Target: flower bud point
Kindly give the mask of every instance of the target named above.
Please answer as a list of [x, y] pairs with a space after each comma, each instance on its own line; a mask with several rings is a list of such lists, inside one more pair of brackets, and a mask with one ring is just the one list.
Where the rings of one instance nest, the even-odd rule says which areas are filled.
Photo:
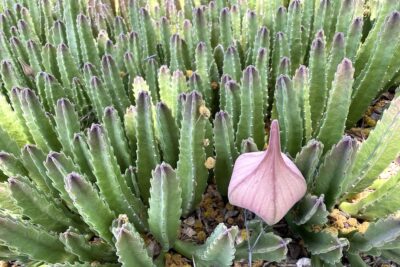
[[285, 154], [281, 152], [278, 120], [274, 120], [271, 125], [269, 145], [266, 151], [259, 152], [247, 153], [243, 154], [236, 160], [230, 184], [228, 190], [228, 197], [231, 204], [248, 209], [256, 214], [264, 220], [267, 224], [272, 225], [280, 221], [292, 207], [299, 200], [305, 195], [307, 188], [304, 177], [296, 166]]

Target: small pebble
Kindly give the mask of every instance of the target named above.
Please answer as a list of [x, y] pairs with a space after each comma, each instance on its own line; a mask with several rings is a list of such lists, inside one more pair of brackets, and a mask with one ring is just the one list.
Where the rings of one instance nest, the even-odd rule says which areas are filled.
[[309, 258], [300, 258], [296, 263], [296, 267], [311, 267], [311, 259]]

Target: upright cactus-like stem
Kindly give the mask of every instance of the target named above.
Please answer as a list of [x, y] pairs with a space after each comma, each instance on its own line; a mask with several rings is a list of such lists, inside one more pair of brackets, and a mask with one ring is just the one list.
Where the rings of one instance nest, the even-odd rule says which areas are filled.
[[61, 99], [57, 101], [55, 121], [56, 121], [56, 127], [57, 135], [63, 148], [64, 153], [69, 156], [73, 156], [73, 146], [72, 142], [74, 134], [80, 131], [79, 119], [76, 113], [72, 104], [66, 99]]
[[[376, 92], [375, 88], [380, 88], [383, 81], [380, 79], [370, 79], [370, 74], [373, 73], [379, 77], [383, 76], [390, 62], [391, 55], [397, 47], [396, 42], [392, 42], [388, 41], [391, 40], [392, 36], [400, 36], [399, 32], [400, 30], [400, 12], [393, 12], [388, 16], [386, 21], [382, 26], [382, 33], [376, 44], [373, 55], [370, 59], [365, 67], [363, 72], [359, 75], [355, 81], [353, 95], [353, 99], [357, 99], [357, 101], [353, 100], [350, 109], [351, 111], [348, 118], [347, 125], [350, 126], [354, 124], [362, 113], [368, 106], [370, 101], [376, 96]], [[390, 45], [383, 45], [389, 42], [390, 42]]]
[[325, 150], [329, 150], [331, 146], [339, 141], [345, 127], [345, 122], [350, 104], [351, 98], [351, 91], [353, 80], [354, 69], [350, 60], [345, 59], [338, 66], [329, 96], [325, 114], [320, 127], [317, 138], [319, 140], [325, 145]]
[[288, 151], [290, 155], [294, 156], [301, 148], [303, 137], [303, 123], [300, 116], [301, 112], [298, 94], [301, 92], [294, 89], [292, 81], [288, 77], [283, 75], [278, 78], [276, 86], [276, 93], [275, 97], [276, 101], [276, 108], [277, 108], [282, 127], [281, 133], [282, 147], [284, 150]]
[[[149, 204], [150, 204], [149, 215], [149, 227], [153, 234], [162, 244], [164, 250], [166, 251], [173, 246], [178, 236], [180, 221], [179, 219], [182, 211], [181, 206], [182, 201], [181, 196], [181, 191], [179, 177], [177, 177], [175, 171], [166, 162], [156, 167], [152, 174], [153, 178], [152, 181]], [[162, 215], [160, 219], [160, 214]]]
[[182, 215], [187, 216], [200, 201], [206, 186], [208, 172], [204, 164], [206, 160], [206, 156], [204, 147], [206, 126], [208, 122], [209, 110], [205, 107], [201, 95], [195, 91], [187, 95], [183, 105], [182, 116], [182, 124], [180, 133], [179, 148], [180, 146], [179, 159], [177, 166], [177, 175], [180, 179], [180, 185], [182, 189]]
[[231, 120], [227, 112], [221, 111], [216, 114], [214, 125], [214, 135], [215, 145], [216, 161], [214, 171], [216, 179], [217, 186], [219, 191], [222, 195], [227, 196], [227, 192], [230, 179], [231, 175], [232, 175], [233, 165], [238, 155], [236, 147], [234, 143], [234, 134], [232, 125]]
[[162, 134], [160, 136], [160, 145], [163, 152], [163, 160], [170, 165], [175, 168], [178, 160], [179, 150], [179, 129], [170, 109], [169, 109], [167, 105], [162, 102], [159, 102], [156, 107], [156, 122], [157, 126]]
[[303, 55], [302, 33], [301, 26], [302, 11], [300, 5], [301, 5], [300, 1], [291, 1], [288, 12], [288, 40], [290, 44], [290, 53], [292, 64], [291, 73], [294, 73], [297, 67], [302, 63]]
[[265, 142], [265, 136], [263, 122], [263, 93], [261, 87], [260, 81], [259, 74], [255, 67], [250, 66], [243, 71], [243, 75], [241, 89], [241, 113], [240, 118], [238, 124], [238, 129], [236, 135], [236, 146], [240, 147], [241, 141], [249, 137], [254, 138], [255, 142], [260, 150]]
[[325, 100], [327, 96], [326, 70], [325, 63], [325, 45], [323, 39], [318, 37], [313, 41], [310, 53], [310, 103], [313, 103], [311, 107], [311, 117], [313, 133], [315, 134], [319, 126], [325, 106]]

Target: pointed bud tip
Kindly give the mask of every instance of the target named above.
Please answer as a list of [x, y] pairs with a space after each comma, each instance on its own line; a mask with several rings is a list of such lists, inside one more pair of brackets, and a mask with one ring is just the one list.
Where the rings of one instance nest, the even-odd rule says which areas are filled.
[[259, 31], [259, 34], [262, 36], [264, 36], [269, 32], [267, 27], [266, 26], [262, 26]]
[[74, 233], [68, 230], [67, 231], [60, 234], [64, 237], [62, 238], [69, 239], [74, 236]]
[[82, 138], [82, 133], [74, 133], [73, 140], [75, 142], [79, 142], [83, 137]]
[[59, 106], [63, 108], [71, 106], [71, 102], [68, 102], [70, 101], [66, 98], [61, 98], [57, 100], [57, 106]]
[[203, 11], [201, 7], [197, 7], [199, 8], [195, 8], [194, 13], [195, 11], [195, 16], [202, 16], [203, 15]]
[[167, 109], [167, 107], [165, 103], [161, 101], [159, 102], [157, 102], [156, 107], [157, 110], [163, 110]]
[[225, 120], [229, 117], [228, 113], [222, 110], [218, 112], [217, 112], [215, 116], [215, 120]]
[[47, 156], [46, 158], [46, 162], [52, 161], [55, 160], [59, 160], [57, 159], [61, 158], [61, 156], [62, 154], [58, 152], [51, 151]]
[[343, 33], [341, 32], [337, 32], [335, 35], [333, 40], [334, 46], [344, 46], [345, 41], [345, 37]]
[[225, 89], [227, 89], [231, 91], [232, 93], [236, 91], [240, 91], [240, 86], [237, 85], [239, 84], [235, 83], [237, 82], [233, 80], [229, 80], [225, 85]]
[[282, 66], [286, 66], [286, 67], [290, 65], [290, 59], [287, 57], [282, 57], [281, 62], [280, 60], [280, 65]]
[[276, 35], [276, 39], [277, 37], [278, 41], [282, 41], [284, 38], [285, 34], [282, 32], [277, 32]]
[[124, 21], [122, 17], [117, 15], [116, 17], [115, 15], [115, 21], [119, 23], [123, 23], [123, 21]]
[[27, 24], [25, 20], [21, 19], [18, 21], [18, 28], [22, 28], [23, 30], [27, 28]]
[[89, 131], [92, 134], [98, 135], [101, 134], [102, 130], [102, 126], [99, 124], [92, 124]]
[[37, 98], [36, 97], [36, 96], [34, 92], [34, 91], [29, 88], [26, 88], [22, 89], [22, 96], [27, 99]]
[[186, 101], [187, 96], [186, 93], [180, 93], [178, 96], [179, 102], [181, 102], [181, 103]]
[[249, 10], [248, 9], [247, 14], [248, 19], [255, 19], [256, 18], [256, 14], [253, 10]]
[[301, 5], [299, 0], [295, 0], [291, 2], [289, 6], [289, 10], [298, 10], [300, 9], [300, 5]]
[[319, 38], [316, 38], [312, 43], [312, 51], [313, 49], [316, 53], [317, 52], [321, 53], [323, 51], [325, 44], [324, 46], [324, 42], [323, 39]]
[[23, 7], [20, 3], [16, 3], [14, 6], [15, 11], [17, 11], [17, 13], [21, 12], [22, 7]]
[[156, 169], [159, 168], [162, 173], [168, 173], [174, 170], [172, 168], [168, 163], [164, 162], [162, 162], [161, 164], [156, 167]]
[[101, 80], [96, 76], [92, 76], [90, 79], [90, 84], [95, 87], [99, 86], [101, 84]]
[[143, 101], [148, 98], [149, 98], [149, 95], [148, 91], [141, 90], [140, 92], [139, 90], [138, 97], [138, 101]]
[[15, 36], [13, 36], [10, 38], [10, 42], [17, 46], [20, 44], [20, 40]]
[[1, 63], [2, 67], [1, 65], [2, 69], [3, 69], [7, 71], [9, 71], [12, 67], [12, 65], [11, 61], [7, 60], [2, 60]]
[[56, 80], [56, 79], [52, 74], [46, 73], [46, 75], [44, 77], [46, 81], [50, 83], [54, 83]]
[[116, 113], [116, 111], [114, 107], [112, 106], [107, 106], [104, 110], [104, 112], [105, 116], [110, 117], [114, 114]]
[[46, 80], [47, 74], [47, 73], [43, 71], [40, 71], [38, 74], [38, 76], [39, 78], [44, 80], [45, 78]]
[[124, 53], [124, 59], [128, 61], [131, 61], [133, 59], [133, 55], [130, 51], [126, 51], [128, 52]]
[[94, 65], [89, 62], [85, 62], [87, 63], [84, 63], [83, 67], [84, 71], [92, 71], [94, 69]]
[[192, 97], [198, 99], [196, 98], [200, 99], [202, 98], [202, 97], [201, 93], [195, 90], [190, 93], [188, 95]]
[[160, 73], [163, 74], [169, 74], [170, 71], [167, 65], [162, 65], [159, 70]]
[[324, 31], [325, 30], [322, 29], [318, 30], [315, 36], [315, 38], [321, 38], [323, 40], [325, 35], [324, 32]]
[[3, 151], [0, 151], [0, 160], [4, 160], [6, 159], [11, 155]]
[[62, 21], [58, 19], [58, 20], [55, 21], [54, 24], [55, 27], [62, 27], [64, 24]]
[[222, 17], [223, 16], [227, 16], [229, 13], [229, 8], [226, 7], [222, 9], [220, 13]]
[[122, 33], [118, 35], [118, 42], [123, 43], [127, 41], [127, 36], [123, 33]]
[[83, 13], [79, 13], [77, 17], [77, 22], [80, 23], [87, 23], [87, 18]]
[[390, 14], [388, 19], [386, 23], [386, 27], [390, 29], [392, 29], [398, 27], [399, 27], [400, 19], [400, 13], [397, 11], [395, 11]]
[[234, 45], [230, 45], [227, 49], [226, 53], [231, 54], [237, 53], [236, 52], [236, 47]]
[[349, 77], [346, 79], [352, 78], [354, 73], [354, 68], [352, 62], [348, 58], [344, 58], [341, 63], [337, 66], [337, 75], [344, 75], [345, 77]]
[[199, 42], [196, 48], [197, 51], [200, 52], [204, 52], [206, 49], [206, 44], [203, 42]]
[[168, 24], [168, 18], [164, 16], [162, 16], [161, 19], [161, 23], [164, 24]]
[[14, 97], [18, 96], [21, 92], [23, 90], [19, 87], [16, 86], [12, 87], [11, 92], [11, 93]]
[[126, 173], [133, 174], [136, 172], [136, 168], [132, 166], [129, 166], [126, 171]]
[[301, 65], [297, 70], [296, 72], [296, 76], [298, 76], [302, 78], [306, 77], [307, 75], [308, 77], [308, 69], [305, 65]]
[[18, 180], [16, 177], [11, 177], [7, 179], [8, 183], [10, 187], [13, 187], [17, 186], [19, 181]]
[[56, 48], [50, 43], [47, 43], [44, 45], [44, 49], [47, 50], [52, 50]]
[[175, 70], [172, 75], [173, 75], [174, 78], [180, 78], [184, 77], [184, 75], [182, 71], [180, 70]]
[[311, 140], [310, 140], [308, 144], [306, 145], [308, 145], [313, 149], [321, 149], [323, 148], [323, 144], [320, 142], [314, 139], [313, 139]]
[[107, 65], [109, 65], [113, 63], [114, 61], [113, 57], [111, 55], [107, 54], [105, 54], [102, 58], [102, 64]]
[[347, 70], [351, 70], [353, 67], [352, 61], [349, 59], [348, 58], [344, 58], [341, 63], [342, 64], [344, 69]]
[[223, 74], [222, 78], [221, 79], [221, 83], [223, 84], [225, 84], [229, 81], [233, 79], [227, 74]]
[[136, 113], [136, 107], [132, 105], [131, 104], [128, 108], [127, 106], [126, 113]]
[[138, 33], [135, 31], [131, 31], [129, 34], [129, 38], [132, 39], [137, 39], [138, 37]]
[[29, 49], [33, 49], [37, 46], [36, 42], [30, 39], [27, 41], [27, 45]]
[[140, 13], [147, 14], [148, 12], [146, 8], [144, 7], [140, 7], [139, 10]]
[[191, 27], [191, 23], [190, 20], [186, 19], [185, 19], [183, 23], [183, 27], [186, 29], [190, 28]]
[[254, 141], [252, 138], [248, 138], [242, 141], [242, 147], [247, 147], [249, 148], [253, 146], [254, 144], [255, 146]]
[[180, 37], [179, 34], [175, 33], [177, 34], [173, 34], [171, 37], [172, 44], [173, 43], [178, 43], [180, 41]]
[[389, 19], [389, 22], [391, 19], [394, 23], [398, 23], [400, 19], [400, 12], [398, 11], [394, 11], [391, 15]]
[[270, 130], [270, 134], [269, 139], [268, 148], [265, 153], [268, 153], [269, 150], [273, 150], [281, 152], [280, 145], [280, 132], [278, 119], [277, 121], [276, 119], [271, 122]]
[[279, 7], [277, 12], [278, 16], [280, 16], [284, 15], [287, 11], [286, 7], [282, 6]]
[[259, 48], [258, 51], [258, 57], [262, 58], [266, 56], [267, 54], [267, 49], [265, 48]]
[[290, 82], [291, 81], [289, 77], [286, 75], [280, 75], [277, 80], [277, 85], [279, 85], [278, 88], [287, 87], [287, 86]]
[[22, 152], [25, 153], [32, 153], [37, 150], [38, 150], [36, 146], [31, 144], [27, 144], [22, 148]]
[[72, 184], [77, 184], [81, 182], [82, 180], [81, 176], [77, 173], [73, 172], [71, 173], [66, 176], [67, 182], [67, 184], [71, 185]]
[[250, 65], [245, 69], [244, 74], [246, 76], [253, 76], [257, 74], [257, 70], [255, 66], [251, 65]]
[[358, 17], [354, 19], [353, 24], [354, 26], [358, 28], [363, 26], [363, 19], [362, 17]]
[[353, 146], [354, 139], [350, 136], [349, 135], [345, 135], [342, 139], [341, 142], [342, 142], [346, 145], [344, 146], [349, 146], [349, 147]]
[[68, 46], [66, 44], [62, 43], [58, 45], [58, 49], [59, 51], [64, 52], [68, 50]]
[[200, 77], [198, 73], [196, 72], [192, 72], [192, 73], [189, 79], [190, 79], [190, 81], [194, 82], [194, 83], [200, 80]]
[[103, 30], [100, 30], [97, 36], [97, 38], [101, 39], [105, 38], [103, 39], [108, 39], [108, 35], [107, 31]]

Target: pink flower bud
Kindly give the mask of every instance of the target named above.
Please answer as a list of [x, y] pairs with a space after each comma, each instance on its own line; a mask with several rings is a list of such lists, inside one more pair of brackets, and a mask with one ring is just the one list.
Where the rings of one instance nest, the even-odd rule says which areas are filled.
[[306, 193], [307, 187], [304, 177], [295, 165], [285, 154], [281, 152], [280, 142], [279, 127], [278, 121], [274, 120], [271, 125], [269, 144], [267, 150], [260, 152], [245, 153], [238, 157], [235, 163], [233, 172], [228, 190], [228, 197], [231, 204], [250, 210], [263, 219], [267, 224], [272, 225], [280, 221], [295, 203], [301, 199]]

